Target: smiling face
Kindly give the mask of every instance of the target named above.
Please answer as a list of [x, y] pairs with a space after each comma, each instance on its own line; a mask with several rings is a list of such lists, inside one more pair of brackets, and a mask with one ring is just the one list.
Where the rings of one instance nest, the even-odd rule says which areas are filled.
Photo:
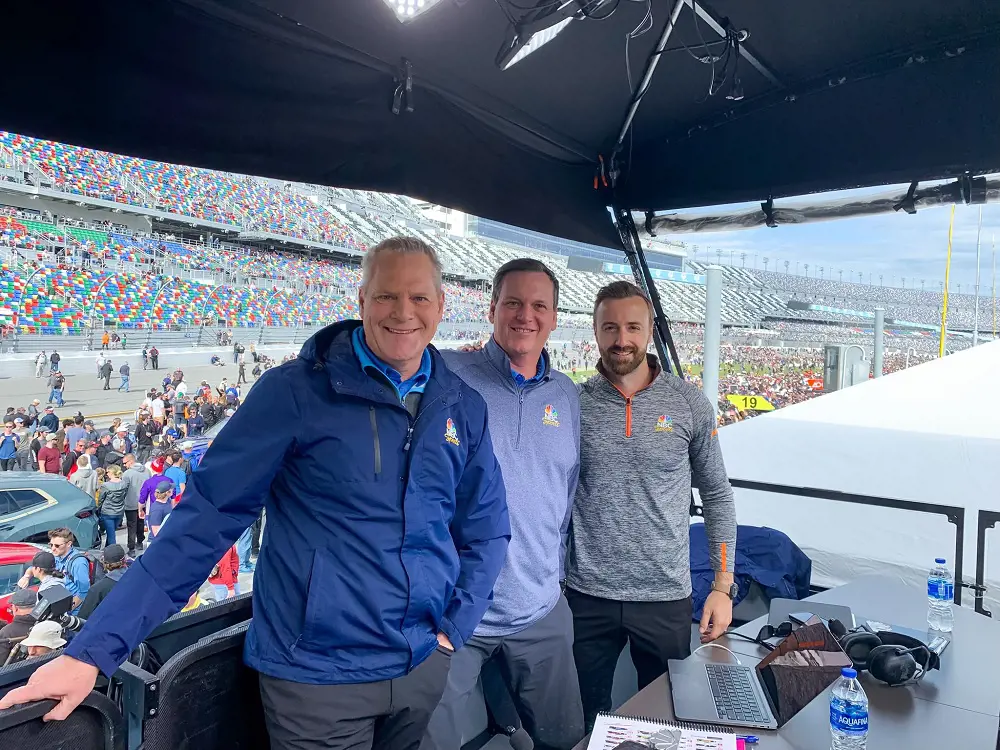
[[359, 290], [359, 302], [366, 342], [376, 356], [399, 372], [404, 378], [409, 378], [418, 370], [423, 352], [432, 339], [443, 316], [444, 294], [438, 287], [436, 272], [430, 257], [421, 252], [400, 252], [384, 251], [375, 259], [367, 283]]
[[523, 358], [533, 364], [537, 362], [550, 334], [556, 327], [557, 313], [555, 303], [555, 290], [553, 282], [543, 271], [514, 271], [504, 277], [496, 301], [490, 303], [489, 320], [494, 326], [494, 337], [497, 343], [512, 359]]
[[597, 306], [594, 319], [594, 329], [602, 364], [607, 371], [620, 376], [628, 375], [636, 370], [645, 359], [647, 350], [652, 340], [652, 324], [647, 303], [640, 297], [630, 297], [622, 299], [605, 299]]

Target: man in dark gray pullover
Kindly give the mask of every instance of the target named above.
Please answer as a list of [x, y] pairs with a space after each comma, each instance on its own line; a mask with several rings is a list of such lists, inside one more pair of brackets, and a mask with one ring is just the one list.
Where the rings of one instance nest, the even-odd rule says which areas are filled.
[[494, 278], [489, 320], [494, 324], [493, 337], [480, 352], [441, 352], [450, 369], [481, 394], [488, 405], [493, 448], [504, 475], [511, 528], [507, 558], [493, 589], [493, 601], [472, 638], [452, 658], [447, 687], [430, 723], [421, 750], [458, 750], [469, 698], [475, 688], [485, 660], [498, 656], [515, 692], [521, 720], [538, 750], [572, 748], [583, 736], [583, 716], [573, 652], [572, 614], [561, 590], [566, 532], [579, 469], [579, 404], [577, 388], [566, 375], [552, 370], [545, 344], [556, 323], [558, 280], [544, 264], [534, 259], [518, 259], [501, 266]]
[[595, 304], [594, 325], [600, 356], [599, 373], [585, 383], [581, 392], [581, 470], [572, 517], [566, 594], [574, 615], [575, 653], [587, 726], [592, 726], [598, 711], [610, 710], [613, 678], [619, 655], [628, 640], [640, 690], [666, 671], [668, 659], [689, 656], [692, 614], [689, 551], [689, 510], [692, 481], [699, 488], [715, 580], [704, 609], [700, 635], [705, 642], [720, 637], [732, 620], [733, 574], [736, 534], [735, 504], [718, 443], [715, 410], [698, 388], [662, 370], [655, 356], [646, 354], [652, 338], [652, 307], [642, 291], [628, 281], [617, 281], [599, 290]]

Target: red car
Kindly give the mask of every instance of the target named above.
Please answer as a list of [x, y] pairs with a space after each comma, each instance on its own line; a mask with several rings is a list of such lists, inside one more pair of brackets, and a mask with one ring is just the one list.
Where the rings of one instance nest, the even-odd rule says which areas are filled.
[[0, 623], [9, 623], [13, 616], [10, 610], [10, 599], [17, 586], [18, 581], [30, 565], [36, 553], [46, 549], [44, 546], [27, 543], [9, 542], [0, 542]]

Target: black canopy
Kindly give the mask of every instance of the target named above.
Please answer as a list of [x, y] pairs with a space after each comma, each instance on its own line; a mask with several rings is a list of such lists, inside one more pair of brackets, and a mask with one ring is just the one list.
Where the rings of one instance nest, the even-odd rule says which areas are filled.
[[[625, 38], [648, 14], [645, 0], [605, 4], [598, 18], [572, 21], [556, 38], [504, 72], [494, 62], [510, 23], [495, 0], [447, 0], [404, 25], [382, 0], [107, 0], [97, 3], [33, 0], [4, 7], [5, 84], [0, 103], [2, 129], [148, 158], [299, 181], [401, 193], [548, 233], [607, 245], [619, 244], [606, 209], [613, 196], [593, 186], [598, 154], [610, 156], [632, 94], [626, 79]], [[632, 209], [657, 210], [778, 197], [815, 191], [1000, 170], [1000, 3], [990, 0], [842, 0], [835, 2], [710, 0], [683, 8], [621, 154], [615, 202]], [[707, 98], [713, 66], [696, 60], [722, 48], [712, 20], [722, 27], [749, 31], [741, 58], [738, 72], [745, 99], [732, 102], [732, 82]], [[634, 87], [674, 7], [674, 0], [650, 0], [651, 31], [628, 42]], [[412, 65], [412, 94], [396, 115], [391, 108], [403, 57]], [[539, 0], [499, 0], [510, 12]]]

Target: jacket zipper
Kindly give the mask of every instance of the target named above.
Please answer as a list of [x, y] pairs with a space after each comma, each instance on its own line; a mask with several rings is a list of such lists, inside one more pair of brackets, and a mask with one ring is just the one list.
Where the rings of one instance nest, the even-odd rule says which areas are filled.
[[522, 415], [524, 399], [524, 394], [523, 389], [519, 389], [518, 394], [518, 419], [517, 436], [515, 445], [515, 449], [519, 448], [522, 424]]
[[632, 429], [632, 397], [626, 397], [626, 410], [625, 433], [625, 437], [631, 437]]
[[374, 406], [370, 406], [370, 422], [373, 436], [374, 454], [374, 466], [376, 478], [380, 475], [382, 469], [382, 465], [379, 436], [376, 415]]

